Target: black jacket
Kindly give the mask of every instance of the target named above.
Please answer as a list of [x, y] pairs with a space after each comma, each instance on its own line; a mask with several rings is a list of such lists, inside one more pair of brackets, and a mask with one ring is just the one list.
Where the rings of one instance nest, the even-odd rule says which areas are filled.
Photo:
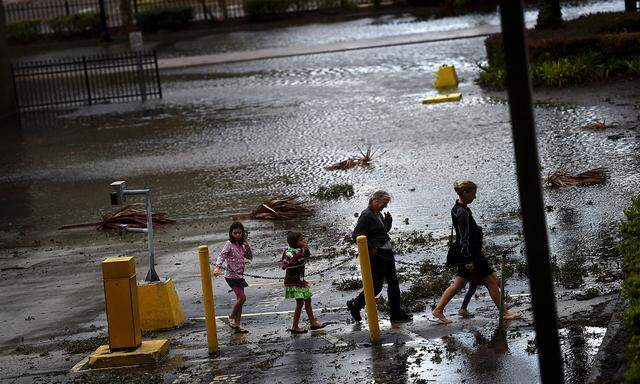
[[451, 211], [453, 227], [455, 229], [456, 237], [455, 241], [460, 247], [461, 256], [465, 259], [474, 260], [480, 259], [484, 257], [482, 253], [483, 232], [481, 227], [478, 226], [472, 215], [471, 210], [466, 206], [456, 201], [456, 203]]
[[381, 213], [374, 213], [370, 207], [367, 207], [360, 215], [352, 236], [355, 243], [356, 238], [361, 235], [366, 235], [369, 251], [374, 250], [380, 247], [390, 240], [388, 233], [392, 226], [392, 218], [385, 219]]

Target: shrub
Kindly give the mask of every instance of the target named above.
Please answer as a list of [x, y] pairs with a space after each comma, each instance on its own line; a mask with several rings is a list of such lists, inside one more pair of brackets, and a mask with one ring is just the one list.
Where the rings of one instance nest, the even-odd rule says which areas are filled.
[[492, 66], [477, 64], [480, 70], [479, 77], [475, 80], [479, 85], [490, 88], [503, 88], [505, 85], [505, 73], [504, 69], [496, 66]]
[[336, 199], [342, 197], [350, 197], [354, 195], [354, 187], [350, 184], [335, 184], [328, 187], [321, 186], [318, 190], [314, 195], [321, 199]]
[[39, 29], [41, 21], [37, 19], [30, 19], [28, 20], [21, 20], [13, 22], [6, 24], [6, 32], [8, 41], [12, 42], [21, 43], [28, 43], [34, 40], [39, 37], [40, 33]]
[[135, 16], [137, 26], [144, 32], [156, 32], [159, 30], [176, 30], [185, 28], [190, 24], [194, 17], [194, 13], [193, 8], [184, 6], [174, 6], [168, 7], [156, 8], [139, 12]]
[[626, 355], [629, 366], [624, 376], [624, 383], [635, 383], [640, 382], [640, 194], [632, 200], [631, 207], [624, 210], [626, 220], [621, 223], [620, 230], [622, 237], [622, 241], [619, 248], [623, 256], [623, 269], [625, 277], [623, 284], [623, 290], [629, 301], [629, 306], [624, 314], [626, 327], [630, 337], [630, 341], [626, 349]]
[[292, 5], [296, 5], [290, 0], [244, 0], [244, 6], [245, 12], [249, 18], [256, 20], [261, 20], [273, 18], [275, 16], [284, 14]]
[[53, 31], [56, 36], [63, 37], [78, 35], [90, 36], [99, 34], [100, 28], [100, 15], [96, 11], [91, 13], [76, 14], [65, 16], [61, 16], [50, 18], [46, 22]]
[[533, 66], [532, 73], [532, 81], [534, 86], [542, 85], [549, 87], [565, 87], [569, 85], [596, 80], [598, 76], [596, 72], [596, 63], [599, 55], [594, 54], [589, 54], [584, 56], [578, 57], [565, 58], [554, 61], [548, 61]]

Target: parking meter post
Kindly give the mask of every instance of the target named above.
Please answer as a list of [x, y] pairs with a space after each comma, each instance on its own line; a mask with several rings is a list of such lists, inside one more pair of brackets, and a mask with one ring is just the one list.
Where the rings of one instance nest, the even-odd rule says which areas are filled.
[[363, 288], [365, 299], [365, 305], [370, 332], [370, 337], [372, 342], [379, 342], [380, 336], [378, 317], [376, 303], [375, 294], [373, 285], [371, 267], [367, 242], [366, 236], [361, 235], [356, 238], [358, 249], [360, 266], [362, 277]]
[[210, 266], [210, 260], [208, 247], [204, 245], [198, 247], [199, 262], [200, 268], [201, 281], [203, 296], [203, 303], [205, 315], [206, 330], [207, 334], [208, 350], [209, 354], [216, 354], [218, 351], [218, 345], [214, 297]]
[[160, 281], [159, 277], [155, 270], [155, 253], [154, 248], [153, 229], [152, 216], [151, 193], [151, 189], [149, 188], [146, 193], [146, 199], [147, 221], [147, 230], [148, 244], [149, 256], [150, 260], [149, 271], [144, 281], [155, 282]]

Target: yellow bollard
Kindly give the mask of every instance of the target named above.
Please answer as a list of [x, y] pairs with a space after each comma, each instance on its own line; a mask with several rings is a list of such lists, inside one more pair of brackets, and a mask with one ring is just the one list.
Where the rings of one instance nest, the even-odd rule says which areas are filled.
[[218, 352], [218, 345], [214, 298], [210, 266], [210, 260], [208, 247], [204, 245], [198, 247], [201, 281], [203, 293], [203, 302], [205, 314], [205, 319], [209, 354], [214, 354]]
[[109, 257], [102, 262], [105, 302], [108, 326], [109, 346], [110, 351], [134, 349], [141, 345], [142, 340], [138, 302], [137, 284], [134, 257]]
[[366, 236], [361, 235], [356, 238], [357, 242], [362, 279], [365, 298], [365, 305], [367, 313], [367, 318], [369, 325], [371, 341], [374, 342], [379, 342], [380, 336], [375, 294], [373, 285], [371, 267]]

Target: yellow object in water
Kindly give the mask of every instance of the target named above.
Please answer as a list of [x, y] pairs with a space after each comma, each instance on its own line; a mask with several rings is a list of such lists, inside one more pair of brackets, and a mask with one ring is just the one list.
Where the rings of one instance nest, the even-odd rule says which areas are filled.
[[452, 94], [437, 95], [428, 97], [422, 100], [422, 104], [429, 104], [445, 102], [458, 101], [461, 99], [462, 94], [460, 93], [450, 93]]
[[458, 78], [454, 66], [443, 65], [437, 70], [436, 78], [433, 85], [437, 88], [443, 88], [456, 87], [458, 84]]

